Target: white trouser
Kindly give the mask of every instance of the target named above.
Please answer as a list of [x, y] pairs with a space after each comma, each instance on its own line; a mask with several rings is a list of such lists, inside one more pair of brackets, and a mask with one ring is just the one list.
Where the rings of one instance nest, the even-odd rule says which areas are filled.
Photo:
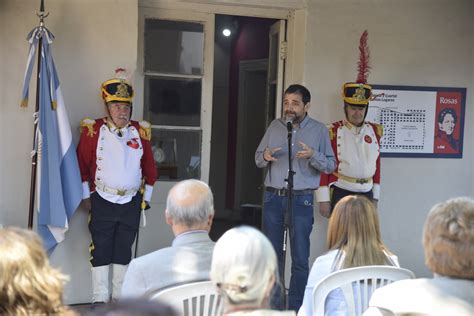
[[112, 299], [116, 299], [120, 298], [122, 285], [123, 283], [124, 277], [127, 270], [128, 265], [113, 264], [112, 290]]
[[101, 302], [108, 302], [110, 298], [109, 287], [109, 264], [104, 266], [92, 267], [92, 303]]

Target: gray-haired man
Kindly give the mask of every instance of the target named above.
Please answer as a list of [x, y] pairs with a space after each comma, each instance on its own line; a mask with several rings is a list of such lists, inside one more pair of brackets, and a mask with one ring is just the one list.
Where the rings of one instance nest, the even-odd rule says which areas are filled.
[[168, 195], [165, 214], [167, 223], [171, 228], [175, 236], [171, 247], [164, 248], [133, 260], [130, 264], [125, 277], [122, 289], [122, 297], [149, 297], [163, 288], [178, 284], [209, 279], [209, 274], [212, 258], [214, 243], [209, 236], [214, 214], [213, 195], [207, 184], [198, 180], [185, 180], [175, 185], [170, 191]]

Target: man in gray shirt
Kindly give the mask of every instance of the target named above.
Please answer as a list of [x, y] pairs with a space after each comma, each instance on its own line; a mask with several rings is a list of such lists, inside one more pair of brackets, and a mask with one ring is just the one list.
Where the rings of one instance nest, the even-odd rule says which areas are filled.
[[209, 280], [209, 273], [212, 259], [212, 255], [215, 243], [210, 239], [209, 234], [214, 214], [213, 195], [207, 184], [198, 180], [191, 179], [180, 182], [171, 189], [168, 196], [165, 214], [167, 223], [171, 228], [175, 236], [171, 246], [132, 260], [126, 273], [122, 289], [122, 297], [149, 297], [163, 288], [183, 283], [205, 280]]
[[[295, 84], [288, 87], [285, 92], [283, 103], [284, 117], [276, 119], [271, 123], [259, 145], [255, 154], [255, 161], [258, 168], [268, 167], [265, 182], [266, 190], [264, 195], [263, 218], [263, 230], [272, 243], [277, 254], [280, 270], [280, 275], [283, 275], [283, 266], [284, 220], [287, 209], [287, 184], [284, 180], [288, 178], [288, 146], [287, 139], [288, 133], [292, 133], [292, 155], [291, 159], [294, 173], [292, 204], [292, 210], [289, 222], [292, 264], [290, 284], [288, 298], [288, 308], [297, 311], [301, 305], [309, 271], [308, 263], [310, 244], [309, 238], [312, 230], [313, 222], [313, 191], [318, 188], [320, 179], [320, 172], [331, 174], [335, 169], [336, 162], [329, 138], [328, 130], [325, 125], [309, 117], [307, 113], [310, 106], [310, 93], [304, 86]], [[272, 301], [273, 307], [285, 308], [281, 303]]]

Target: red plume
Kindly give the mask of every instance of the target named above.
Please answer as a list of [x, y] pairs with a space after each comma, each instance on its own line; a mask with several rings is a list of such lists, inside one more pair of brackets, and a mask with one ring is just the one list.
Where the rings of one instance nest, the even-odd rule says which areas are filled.
[[367, 83], [367, 79], [370, 71], [370, 67], [369, 63], [370, 55], [369, 49], [367, 41], [368, 37], [368, 33], [366, 29], [361, 36], [360, 38], [359, 51], [360, 55], [359, 56], [359, 60], [357, 64], [358, 66], [358, 74], [356, 82], [365, 84]]

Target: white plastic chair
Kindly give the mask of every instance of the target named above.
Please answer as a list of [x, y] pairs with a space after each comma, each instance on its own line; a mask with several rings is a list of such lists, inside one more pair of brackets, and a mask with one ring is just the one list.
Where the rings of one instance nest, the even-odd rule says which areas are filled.
[[157, 293], [150, 298], [153, 300], [159, 300], [173, 307], [178, 313], [178, 315], [187, 316], [213, 316], [222, 314], [223, 302], [220, 295], [217, 290], [215, 284], [210, 281], [200, 281], [176, 286], [165, 289]]
[[356, 316], [362, 315], [364, 311], [368, 308], [369, 301], [374, 291], [379, 288], [398, 280], [415, 278], [414, 274], [411, 270], [390, 266], [365, 266], [345, 269], [334, 272], [322, 279], [315, 287], [313, 291], [313, 303], [312, 310], [314, 316], [321, 316], [325, 315], [325, 302], [329, 293], [335, 289], [340, 288], [343, 294], [347, 307], [347, 315]]

